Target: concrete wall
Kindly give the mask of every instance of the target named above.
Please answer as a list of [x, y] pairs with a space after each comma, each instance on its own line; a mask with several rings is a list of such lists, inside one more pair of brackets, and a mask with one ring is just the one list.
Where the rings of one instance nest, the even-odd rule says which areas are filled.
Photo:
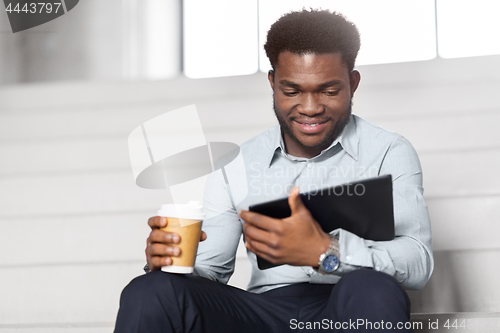
[[[167, 198], [164, 192], [138, 188], [134, 183], [128, 158], [127, 137], [131, 130], [148, 119], [179, 107], [196, 104], [209, 141], [243, 142], [275, 122], [271, 106], [271, 92], [264, 73], [250, 76], [197, 80], [181, 78], [160, 82], [72, 82], [1, 87], [0, 95], [0, 332], [111, 332], [118, 307], [119, 294], [128, 281], [143, 272], [145, 241], [148, 234], [147, 220]], [[429, 284], [421, 292], [411, 292], [415, 312], [500, 311], [500, 291], [496, 286], [495, 276], [499, 274], [500, 252], [498, 215], [500, 207], [500, 135], [497, 129], [500, 122], [500, 56], [361, 67], [362, 82], [354, 101], [354, 113], [390, 130], [401, 133], [413, 143], [419, 153], [424, 171], [425, 193], [433, 224], [436, 271]], [[249, 267], [241, 251], [231, 284], [244, 288], [249, 278]]]

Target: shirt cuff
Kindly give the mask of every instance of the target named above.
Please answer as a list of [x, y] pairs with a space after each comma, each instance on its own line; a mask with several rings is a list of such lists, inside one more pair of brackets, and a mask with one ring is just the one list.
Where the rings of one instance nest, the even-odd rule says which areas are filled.
[[343, 229], [337, 229], [329, 233], [339, 238], [339, 244], [340, 262], [344, 264], [353, 266], [373, 268], [373, 263], [372, 256], [369, 250], [369, 246], [368, 241], [354, 234]]

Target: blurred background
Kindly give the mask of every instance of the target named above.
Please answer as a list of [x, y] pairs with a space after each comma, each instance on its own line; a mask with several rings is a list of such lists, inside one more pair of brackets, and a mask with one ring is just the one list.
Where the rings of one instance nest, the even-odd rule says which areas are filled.
[[[268, 62], [262, 47], [268, 28], [283, 12], [304, 7], [338, 10], [358, 25], [363, 41], [357, 65], [362, 77], [352, 112], [378, 125], [407, 137], [417, 149], [423, 166], [425, 195], [432, 220], [436, 264], [434, 276], [422, 291], [410, 292], [414, 313], [500, 312], [500, 291], [495, 278], [500, 272], [500, 176], [500, 36], [499, 3], [492, 0], [341, 0], [321, 1], [249, 0], [81, 0], [78, 5], [57, 19], [31, 29], [12, 33], [7, 13], [0, 7], [0, 332], [112, 332], [121, 290], [132, 278], [143, 273], [145, 241], [148, 234], [147, 219], [171, 198], [167, 192], [136, 187], [128, 156], [127, 137], [132, 130], [149, 119], [184, 106], [196, 104], [207, 140], [241, 143], [275, 123], [271, 90], [267, 81]], [[238, 253], [236, 273], [229, 283], [244, 289], [251, 276], [243, 248]]]

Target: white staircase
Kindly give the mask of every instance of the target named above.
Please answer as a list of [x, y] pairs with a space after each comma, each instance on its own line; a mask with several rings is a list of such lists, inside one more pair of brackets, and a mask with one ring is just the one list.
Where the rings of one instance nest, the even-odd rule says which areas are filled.
[[[89, 333], [112, 332], [121, 290], [134, 277], [142, 273], [145, 242], [148, 232], [146, 221], [169, 198], [160, 191], [144, 190], [135, 186], [128, 157], [127, 136], [138, 125], [153, 117], [189, 104], [197, 104], [208, 141], [226, 141], [240, 143], [274, 123], [270, 90], [264, 73], [248, 76], [198, 80], [181, 78], [164, 82], [88, 82], [0, 87], [0, 333], [68, 332]], [[424, 172], [425, 194], [432, 220], [436, 267], [433, 277], [421, 292], [409, 292], [413, 305], [413, 320], [426, 324], [439, 319], [439, 331], [423, 326], [428, 332], [451, 332], [442, 326], [449, 319], [465, 320], [468, 332], [499, 332], [500, 292], [497, 281], [500, 274], [500, 224], [497, 219], [500, 214], [500, 136], [498, 129], [500, 118], [500, 56], [360, 67], [363, 80], [354, 100], [354, 112], [372, 122], [403, 135], [413, 143], [420, 155]], [[230, 283], [244, 288], [249, 278], [249, 268], [244, 255], [239, 253], [236, 272]]]

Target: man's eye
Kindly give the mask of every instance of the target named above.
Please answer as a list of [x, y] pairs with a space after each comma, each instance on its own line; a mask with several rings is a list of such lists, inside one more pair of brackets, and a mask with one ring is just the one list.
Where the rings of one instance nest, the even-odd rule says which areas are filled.
[[299, 93], [296, 91], [283, 91], [284, 95], [287, 96], [295, 96]]
[[335, 96], [340, 92], [337, 90], [333, 90], [335, 91], [325, 91], [324, 93], [328, 96]]

